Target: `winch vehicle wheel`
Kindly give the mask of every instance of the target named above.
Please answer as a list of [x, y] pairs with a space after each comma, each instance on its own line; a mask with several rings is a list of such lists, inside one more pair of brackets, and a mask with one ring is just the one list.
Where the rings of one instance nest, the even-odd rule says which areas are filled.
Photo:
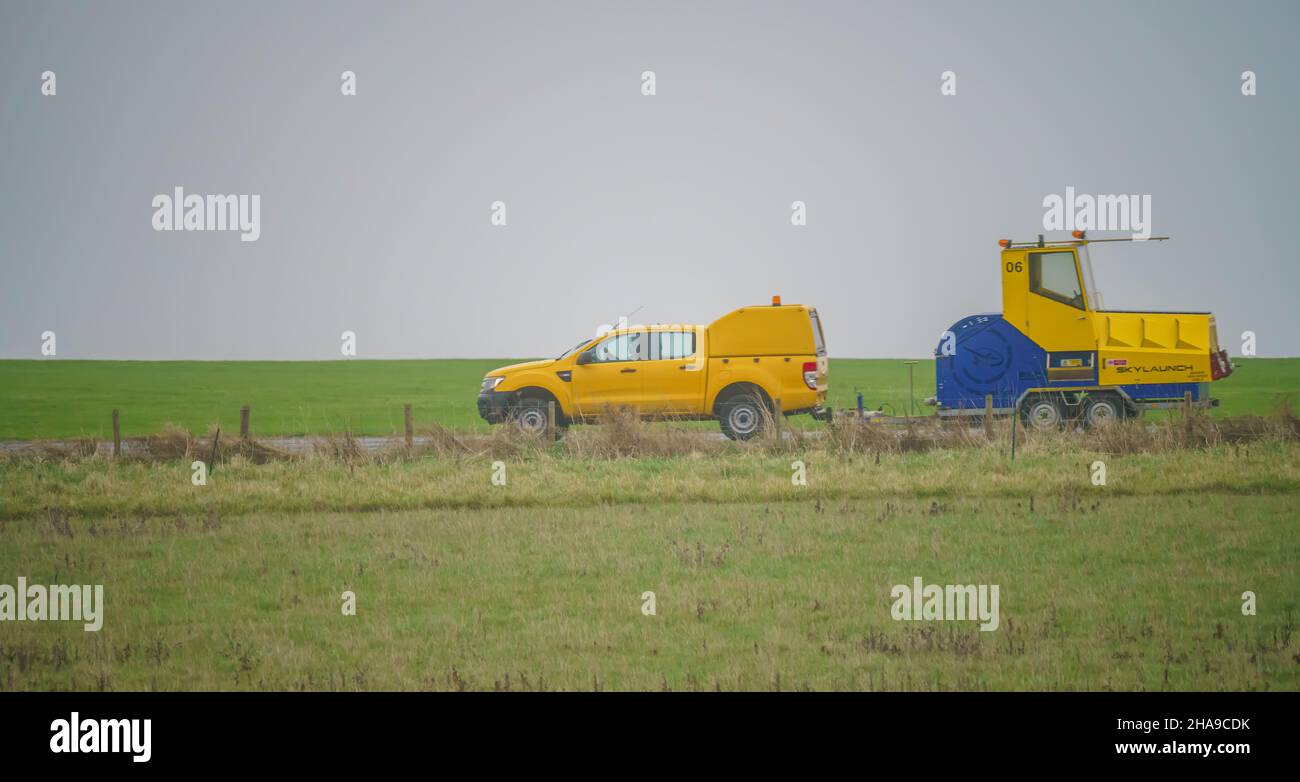
[[1112, 394], [1104, 394], [1091, 397], [1086, 401], [1082, 417], [1085, 426], [1091, 428], [1109, 425], [1124, 418], [1126, 412], [1124, 404], [1120, 398]]
[[1060, 400], [1045, 396], [1029, 397], [1021, 403], [1020, 410], [1021, 420], [1027, 427], [1042, 431], [1061, 428], [1066, 418], [1063, 405]]

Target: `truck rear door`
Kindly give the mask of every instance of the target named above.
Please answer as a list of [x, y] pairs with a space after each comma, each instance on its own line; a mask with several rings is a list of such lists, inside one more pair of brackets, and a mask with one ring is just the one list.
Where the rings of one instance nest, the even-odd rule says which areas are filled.
[[700, 328], [686, 326], [679, 329], [657, 330], [650, 333], [648, 360], [642, 362], [643, 376], [643, 394], [642, 411], [648, 414], [684, 415], [701, 413], [703, 409], [707, 375]]

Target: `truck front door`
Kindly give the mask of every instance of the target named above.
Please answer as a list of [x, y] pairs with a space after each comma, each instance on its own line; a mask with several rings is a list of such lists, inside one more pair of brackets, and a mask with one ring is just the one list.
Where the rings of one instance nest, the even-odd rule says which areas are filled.
[[1027, 252], [1027, 266], [1028, 282], [1025, 306], [1026, 335], [1048, 352], [1079, 351], [1096, 351], [1096, 338], [1076, 256], [1072, 249]]
[[648, 332], [638, 330], [616, 334], [606, 338], [587, 350], [571, 374], [575, 404], [580, 417], [598, 418], [609, 407], [639, 406], [642, 397], [644, 359], [647, 354]]

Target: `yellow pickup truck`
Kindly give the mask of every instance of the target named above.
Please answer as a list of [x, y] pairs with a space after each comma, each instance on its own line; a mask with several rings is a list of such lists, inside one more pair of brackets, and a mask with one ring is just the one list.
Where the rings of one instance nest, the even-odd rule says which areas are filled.
[[740, 308], [707, 325], [661, 325], [621, 327], [580, 343], [556, 358], [496, 368], [484, 378], [478, 400], [479, 414], [490, 423], [512, 422], [524, 431], [537, 432], [547, 428], [550, 403], [554, 403], [557, 427], [574, 422], [597, 422], [613, 409], [633, 409], [642, 417], [688, 420], [717, 419], [728, 438], [744, 440], [759, 435], [770, 420], [779, 400], [782, 415], [809, 413], [824, 419], [829, 364], [818, 311], [806, 305], [783, 305], [776, 296], [771, 304]]

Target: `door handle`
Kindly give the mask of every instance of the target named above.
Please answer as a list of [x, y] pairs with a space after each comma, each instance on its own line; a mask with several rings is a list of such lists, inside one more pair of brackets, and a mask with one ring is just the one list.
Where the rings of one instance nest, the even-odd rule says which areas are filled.
[[619, 371], [624, 374], [629, 373], [635, 373], [637, 370], [633, 368], [626, 368], [628, 369], [623, 369]]
[[679, 368], [679, 370], [684, 370], [688, 369], [688, 366], [686, 365], [681, 365], [677, 368]]

